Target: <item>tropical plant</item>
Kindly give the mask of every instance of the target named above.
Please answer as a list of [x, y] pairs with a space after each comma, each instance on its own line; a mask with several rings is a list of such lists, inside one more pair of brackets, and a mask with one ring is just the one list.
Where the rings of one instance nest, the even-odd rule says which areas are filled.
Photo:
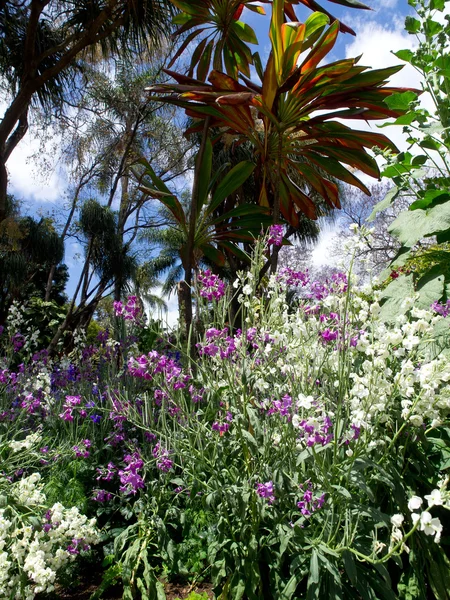
[[[335, 22], [328, 27], [329, 18], [322, 13], [314, 13], [304, 24], [284, 21], [285, 14], [291, 14], [291, 4], [282, 0], [274, 0], [270, 29], [272, 50], [265, 69], [257, 62], [255, 67], [263, 85], [257, 85], [244, 76], [245, 86], [237, 81], [238, 71], [245, 71], [250, 63], [247, 55], [234, 53], [235, 60], [241, 63], [240, 68], [229, 66], [227, 75], [214, 67], [205, 83], [215, 35], [210, 41], [197, 70], [197, 79], [166, 70], [177, 83], [152, 86], [149, 90], [155, 99], [184, 108], [187, 115], [197, 120], [187, 132], [202, 131], [202, 142], [198, 153], [190, 209], [190, 221], [184, 265], [186, 289], [190, 287], [192, 269], [195, 263], [193, 254], [197, 205], [209, 175], [208, 169], [202, 172], [210, 128], [234, 136], [239, 143], [250, 142], [254, 149], [253, 159], [258, 186], [258, 205], [271, 211], [275, 225], [282, 218], [296, 230], [300, 224], [300, 213], [314, 220], [319, 214], [311, 195], [312, 191], [332, 208], [340, 207], [338, 186], [331, 178], [336, 178], [356, 186], [369, 194], [368, 188], [343, 163], [374, 177], [380, 177], [376, 160], [365, 150], [374, 146], [395, 149], [388, 139], [381, 134], [355, 131], [336, 121], [336, 117], [354, 119], [381, 119], [401, 113], [387, 107], [383, 100], [399, 90], [385, 86], [388, 77], [398, 71], [400, 67], [366, 72], [367, 68], [357, 66], [355, 59], [343, 60], [319, 68], [319, 63], [333, 49], [339, 30], [339, 23]], [[219, 35], [214, 53], [214, 66], [221, 66], [221, 55], [230, 66], [226, 35], [235, 30], [237, 2], [230, 1], [222, 3], [194, 3], [194, 9], [186, 8], [183, 31], [201, 24], [214, 16]], [[272, 271], [276, 268], [278, 248], [274, 248], [272, 256]], [[243, 27], [245, 41], [252, 41], [250, 32]], [[189, 16], [189, 10], [200, 11], [198, 18]], [[224, 21], [225, 12], [231, 19]], [[187, 327], [191, 320], [188, 314]]]
[[[156, 174], [148, 162], [140, 161], [145, 171], [135, 174], [141, 182], [139, 189], [150, 196], [158, 199], [171, 214], [175, 224], [175, 232], [170, 233], [170, 237], [178, 246], [176, 250], [184, 271], [184, 281], [181, 285], [180, 302], [184, 308], [186, 328], [188, 332], [192, 321], [192, 298], [190, 282], [192, 268], [197, 269], [203, 257], [219, 267], [224, 267], [226, 260], [226, 250], [246, 260], [246, 256], [240, 248], [239, 243], [253, 241], [258, 235], [271, 221], [266, 209], [250, 204], [232, 207], [218, 216], [215, 211], [226, 199], [234, 194], [245, 182], [254, 170], [254, 165], [249, 161], [241, 161], [225, 174], [218, 184], [217, 179], [223, 169], [212, 176], [212, 144], [209, 137], [205, 138], [200, 167], [201, 179], [196, 200], [187, 212], [180, 201]], [[173, 251], [169, 250], [159, 260], [158, 269], [171, 266]], [[192, 244], [189, 243], [193, 232]]]
[[[258, 53], [252, 53], [246, 43], [258, 44], [254, 30], [247, 24], [240, 20], [244, 8], [265, 16], [265, 11], [261, 4], [272, 4], [271, 0], [263, 0], [263, 2], [232, 0], [223, 2], [216, 0], [197, 0], [191, 1], [173, 0], [173, 4], [183, 12], [174, 18], [174, 23], [179, 26], [174, 35], [180, 35], [193, 29], [185, 38], [172, 59], [169, 68], [197, 37], [202, 37], [192, 55], [189, 72], [191, 77], [196, 67], [198, 80], [204, 81], [210, 69], [211, 59], [215, 70], [225, 71], [235, 79], [241, 74], [250, 77], [250, 65], [261, 63]], [[285, 2], [283, 9], [287, 19], [292, 22], [298, 22], [293, 5], [303, 5], [314, 11], [320, 12], [328, 17], [331, 22], [337, 20], [314, 0], [294, 0]], [[370, 8], [357, 0], [330, 0], [334, 3], [353, 8], [367, 9]], [[340, 30], [354, 35], [354, 31], [349, 27], [341, 23]]]

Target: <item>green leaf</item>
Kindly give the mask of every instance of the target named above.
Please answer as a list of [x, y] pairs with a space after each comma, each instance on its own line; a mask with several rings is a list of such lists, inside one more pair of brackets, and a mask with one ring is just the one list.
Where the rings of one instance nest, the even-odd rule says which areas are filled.
[[410, 104], [417, 99], [417, 94], [411, 91], [406, 92], [393, 94], [385, 99], [385, 102], [391, 110], [408, 110]]
[[441, 299], [444, 294], [445, 288], [445, 278], [442, 272], [442, 266], [438, 264], [432, 267], [428, 272], [421, 277], [417, 284], [417, 290], [419, 294], [419, 298], [417, 304], [418, 308], [423, 308], [428, 309], [434, 301]]
[[387, 286], [382, 293], [382, 298], [384, 301], [380, 311], [380, 319], [384, 321], [391, 322], [395, 321], [396, 317], [402, 314], [401, 305], [405, 298], [414, 296], [413, 275], [401, 275]]
[[208, 207], [208, 214], [212, 214], [215, 209], [231, 194], [241, 186], [245, 182], [255, 169], [255, 165], [249, 161], [242, 161], [235, 166], [224, 178], [217, 187], [217, 188]]
[[250, 26], [240, 21], [233, 21], [232, 26], [236, 31], [236, 33], [240, 38], [243, 42], [254, 44], [258, 44], [258, 40], [254, 31]]
[[418, 242], [421, 238], [437, 234], [450, 228], [450, 202], [441, 204], [426, 210], [403, 211], [388, 228], [389, 233], [397, 238], [406, 246], [411, 247]]
[[392, 53], [398, 58], [406, 62], [410, 63], [411, 61], [414, 57], [415, 56], [413, 51], [406, 49]]
[[446, 0], [430, 0], [430, 9], [433, 10], [443, 11], [445, 7]]
[[421, 139], [419, 143], [422, 148], [430, 149], [433, 150], [438, 151], [442, 148], [442, 144], [434, 139], [430, 137], [427, 137], [422, 140]]
[[393, 204], [394, 201], [397, 197], [399, 193], [398, 187], [394, 186], [386, 195], [380, 202], [375, 205], [372, 212], [366, 221], [371, 222], [377, 217], [377, 215], [381, 212]]
[[210, 63], [212, 52], [214, 45], [214, 40], [210, 40], [203, 53], [202, 54], [200, 59], [198, 63], [197, 72], [197, 79], [201, 81], [205, 81], [207, 75], [209, 70]]
[[319, 598], [320, 588], [320, 570], [317, 550], [313, 548], [311, 556], [310, 564], [307, 587], [307, 593], [306, 600], [314, 600]]
[[421, 30], [421, 25], [420, 21], [410, 16], [407, 16], [405, 20], [405, 28], [407, 32], [412, 34], [417, 33]]
[[409, 210], [424, 209], [433, 205], [435, 201], [439, 200], [439, 202], [446, 201], [450, 199], [450, 193], [445, 190], [427, 190], [422, 198], [414, 202], [410, 205]]
[[343, 554], [344, 563], [344, 567], [348, 577], [351, 583], [355, 586], [357, 582], [357, 572], [355, 562], [353, 555], [349, 550], [345, 550]]
[[428, 550], [427, 570], [429, 575], [429, 581], [433, 592], [437, 600], [450, 600], [450, 561], [442, 551], [437, 544], [433, 550]]

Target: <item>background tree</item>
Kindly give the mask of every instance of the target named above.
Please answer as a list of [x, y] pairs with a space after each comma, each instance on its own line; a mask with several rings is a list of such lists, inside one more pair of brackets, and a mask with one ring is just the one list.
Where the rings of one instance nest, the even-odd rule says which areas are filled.
[[359, 227], [369, 226], [371, 230], [370, 238], [365, 238], [361, 240], [366, 246], [358, 248], [354, 257], [354, 269], [363, 279], [370, 273], [377, 275], [387, 268], [398, 253], [402, 245], [389, 232], [389, 228], [392, 223], [403, 210], [407, 210], [410, 202], [406, 196], [399, 196], [395, 204], [391, 205], [386, 211], [377, 214], [376, 218], [368, 225], [367, 221], [375, 207], [386, 195], [391, 187], [389, 183], [383, 182], [370, 186], [370, 196], [359, 193], [348, 186], [343, 186], [342, 199], [342, 208], [336, 223], [337, 229], [335, 236], [331, 244], [331, 255], [338, 257], [342, 261], [349, 263], [353, 256], [353, 252], [346, 256], [345, 249], [345, 242], [355, 236], [350, 229], [351, 224]]
[[40, 103], [47, 111], [56, 105], [63, 105], [65, 99], [73, 90], [73, 85], [82, 65], [81, 60], [88, 49], [92, 51], [100, 49], [104, 55], [114, 53], [118, 55], [145, 48], [150, 44], [158, 44], [170, 31], [170, 18], [174, 8], [162, 0], [94, 0], [80, 0], [75, 3], [57, 0], [28, 0], [21, 2], [2, 0], [0, 4], [0, 74], [9, 87], [9, 104], [0, 123], [0, 222], [6, 215], [7, 173], [6, 164], [11, 154], [28, 129], [29, 111], [33, 103]]
[[63, 304], [66, 299], [61, 289], [67, 280], [67, 269], [61, 264], [64, 253], [64, 249], [53, 223], [50, 219], [46, 218], [37, 219], [21, 215], [19, 206], [13, 197], [9, 196], [8, 201], [7, 214], [9, 218], [0, 224], [0, 324], [4, 323], [9, 308], [13, 301], [23, 302], [33, 297], [44, 298], [45, 290], [44, 280], [46, 277], [51, 263], [55, 263], [56, 267], [53, 273], [53, 278], [55, 286], [54, 292], [49, 299], [54, 300], [59, 304]]

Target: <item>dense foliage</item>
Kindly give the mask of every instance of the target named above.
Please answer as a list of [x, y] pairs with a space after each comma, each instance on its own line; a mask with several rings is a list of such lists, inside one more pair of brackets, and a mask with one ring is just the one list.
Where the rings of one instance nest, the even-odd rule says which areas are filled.
[[[111, 564], [104, 581], [124, 583], [124, 597], [164, 597], [161, 577], [207, 577], [221, 598], [423, 598], [427, 594], [446, 599], [449, 561], [445, 550], [444, 511], [450, 507], [448, 482], [450, 427], [448, 339], [446, 335], [448, 307], [437, 304], [427, 310], [415, 310], [413, 300], [406, 300], [404, 314], [390, 327], [379, 319], [380, 306], [370, 289], [357, 290], [343, 272], [324, 285], [309, 280], [306, 274], [285, 269], [267, 281], [263, 292], [255, 289], [263, 255], [260, 244], [250, 270], [228, 287], [210, 272], [200, 275], [197, 292], [198, 312], [206, 329], [195, 361], [188, 361], [175, 347], [158, 345], [144, 355], [133, 340], [143, 317], [134, 297], [114, 306], [128, 334], [117, 342], [103, 332], [94, 346], [79, 345], [70, 357], [52, 361], [45, 352], [34, 352], [32, 337], [21, 334], [19, 309], [3, 333], [2, 420], [3, 485], [11, 481], [10, 493], [24, 485], [34, 499], [16, 518], [23, 524], [16, 535], [22, 541], [34, 531], [42, 562], [16, 552], [13, 539], [7, 537], [2, 551], [11, 587], [24, 580], [31, 598], [37, 584], [50, 591], [55, 574], [43, 582], [42, 569], [58, 572], [44, 534], [53, 535], [55, 500], [96, 517], [103, 549]], [[54, 534], [63, 556], [86, 552], [94, 534], [77, 534], [67, 546]], [[231, 295], [237, 295], [241, 310], [233, 329], [226, 319]], [[286, 304], [286, 292], [290, 286], [298, 290], [294, 303]], [[11, 506], [1, 514], [12, 523]], [[280, 243], [276, 229], [270, 243]]]

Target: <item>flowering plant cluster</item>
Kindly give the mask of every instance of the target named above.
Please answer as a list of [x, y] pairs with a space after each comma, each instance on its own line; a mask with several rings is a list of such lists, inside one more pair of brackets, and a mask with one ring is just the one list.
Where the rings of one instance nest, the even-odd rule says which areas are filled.
[[[42, 490], [41, 475], [37, 472], [20, 479], [8, 487], [8, 506], [0, 509], [0, 597], [31, 600], [40, 592], [52, 592], [58, 576], [68, 564], [81, 552], [89, 552], [91, 545], [99, 543], [99, 533], [96, 527], [96, 520], [82, 515], [76, 507], [66, 508], [60, 503], [56, 503], [47, 510], [45, 509], [46, 497]], [[5, 487], [5, 482], [0, 481], [0, 487]], [[27, 512], [23, 511], [20, 507], [27, 507]]]
[[[266, 279], [264, 289], [256, 288], [267, 245], [261, 244], [248, 273], [240, 273], [236, 284], [225, 287], [211, 272], [199, 277], [199, 296], [204, 289], [203, 332], [189, 361], [176, 346], [159, 351], [120, 346], [103, 335], [95, 346], [79, 346], [75, 357], [55, 359], [40, 351], [15, 368], [5, 353], [0, 371], [0, 435], [9, 436], [6, 453], [9, 466], [4, 479], [23, 504], [39, 511], [40, 527], [30, 532], [30, 545], [38, 534], [43, 545], [56, 530], [50, 512], [58, 502], [73, 507], [70, 490], [60, 485], [48, 503], [41, 498], [40, 481], [51, 489], [59, 479], [74, 481], [89, 520], [97, 514], [107, 526], [109, 516], [124, 515], [113, 560], [127, 572], [148, 573], [156, 595], [160, 570], [179, 578], [192, 558], [180, 552], [194, 543], [185, 523], [204, 522], [194, 542], [201, 546], [202, 563], [219, 593], [225, 586], [248, 597], [305, 597], [311, 588], [318, 597], [329, 597], [333, 588], [363, 598], [368, 584], [377, 598], [380, 585], [388, 586], [387, 598], [397, 594], [409, 576], [424, 593], [445, 570], [446, 512], [450, 507], [447, 477], [450, 409], [448, 315], [435, 304], [417, 308], [414, 297], [403, 302], [395, 321], [385, 323], [378, 291], [367, 286], [360, 291], [347, 273], [334, 274], [327, 282], [315, 282], [309, 274], [286, 269]], [[93, 543], [89, 533], [80, 530], [64, 541], [64, 565]], [[55, 584], [51, 574], [38, 580], [28, 571], [29, 595]], [[228, 313], [233, 293], [240, 308], [236, 321]], [[22, 527], [5, 512], [10, 537]], [[45, 557], [40, 570], [55, 570]], [[419, 572], [415, 566], [419, 556], [425, 566]], [[6, 561], [13, 561], [8, 540]], [[389, 571], [390, 584], [379, 573]], [[180, 545], [171, 563], [167, 558]], [[398, 570], [402, 559], [405, 576]]]

